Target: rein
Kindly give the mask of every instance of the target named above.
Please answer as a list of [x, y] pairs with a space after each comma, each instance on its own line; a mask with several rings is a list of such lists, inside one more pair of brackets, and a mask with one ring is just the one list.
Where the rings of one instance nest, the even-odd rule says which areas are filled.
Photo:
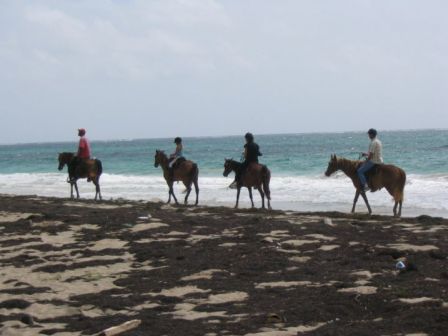
[[230, 160], [231, 168], [231, 170], [236, 172], [241, 166], [243, 164], [239, 162], [234, 160]]

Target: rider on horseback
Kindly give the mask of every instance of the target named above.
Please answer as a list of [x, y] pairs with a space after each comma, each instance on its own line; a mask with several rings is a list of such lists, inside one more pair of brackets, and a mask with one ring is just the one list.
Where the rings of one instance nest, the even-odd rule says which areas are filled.
[[372, 128], [367, 131], [369, 137], [371, 141], [368, 152], [366, 153], [362, 153], [362, 157], [367, 157], [366, 161], [357, 169], [357, 173], [361, 184], [362, 190], [365, 192], [370, 190], [367, 184], [367, 179], [366, 181], [365, 173], [371, 169], [377, 164], [383, 164], [382, 151], [382, 144], [377, 137], [377, 131]]
[[179, 136], [174, 139], [174, 144], [175, 142], [176, 146], [174, 153], [171, 154], [169, 158], [170, 159], [169, 166], [169, 172], [171, 177], [173, 177], [174, 173], [174, 166], [176, 162], [177, 161], [182, 158], [184, 158], [183, 153], [183, 149], [182, 140]]
[[229, 187], [232, 188], [236, 188], [237, 182], [241, 180], [242, 177], [251, 163], [258, 163], [258, 157], [263, 155], [262, 154], [259, 149], [259, 145], [254, 142], [254, 138], [253, 134], [248, 132], [245, 135], [246, 144], [244, 146], [244, 160], [239, 171], [235, 175], [235, 179]]
[[75, 173], [78, 166], [83, 162], [91, 158], [91, 149], [90, 144], [87, 138], [85, 137], [86, 131], [83, 127], [78, 130], [78, 136], [80, 137], [77, 154], [78, 155], [74, 156], [68, 167], [69, 177], [70, 182], [76, 180]]

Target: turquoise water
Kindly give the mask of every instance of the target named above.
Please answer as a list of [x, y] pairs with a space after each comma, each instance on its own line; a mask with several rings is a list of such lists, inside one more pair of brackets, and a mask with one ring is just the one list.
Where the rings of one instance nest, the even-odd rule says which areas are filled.
[[[328, 178], [323, 174], [332, 153], [352, 159], [358, 159], [360, 151], [367, 151], [369, 140], [365, 131], [328, 134], [255, 135], [263, 155], [261, 162], [268, 165], [272, 173], [271, 185], [272, 203], [273, 208], [312, 211], [350, 211], [355, 191], [351, 181], [340, 172]], [[403, 215], [429, 214], [448, 217], [448, 130], [426, 130], [422, 131], [408, 131], [380, 132], [379, 137], [383, 144], [385, 162], [401, 166], [407, 174]], [[156, 148], [171, 153], [174, 149], [173, 139], [146, 139], [123, 141], [91, 141], [94, 156], [102, 159], [104, 172], [101, 178], [101, 188], [104, 199], [119, 198], [139, 200], [166, 201], [168, 190], [160, 169], [154, 167], [154, 155]], [[69, 187], [66, 181], [67, 171], [57, 171], [57, 156], [59, 152], [77, 150], [77, 142], [75, 138], [71, 143], [28, 144], [0, 146], [0, 193], [65, 197], [69, 196]], [[184, 138], [184, 152], [187, 157], [197, 162], [200, 169], [200, 204], [231, 206], [235, 200], [235, 191], [227, 188], [234, 176], [222, 177], [224, 158], [240, 159], [244, 141], [243, 136], [221, 137]], [[392, 205], [391, 196], [383, 190], [368, 195], [374, 213], [391, 214]], [[78, 183], [82, 198], [93, 198], [94, 190], [92, 185], [83, 180]], [[248, 206], [247, 191], [243, 190], [240, 205]], [[180, 195], [184, 187], [177, 183], [174, 190]], [[367, 211], [363, 203], [358, 202], [359, 211]], [[256, 192], [255, 200], [259, 207], [259, 197]]]
[[[348, 133], [318, 134], [264, 135], [256, 136], [256, 142], [260, 145], [263, 155], [260, 160], [269, 166], [275, 176], [298, 176], [319, 174], [325, 169], [331, 153], [357, 160], [359, 152], [367, 150], [369, 140], [365, 132], [346, 132]], [[398, 131], [380, 132], [379, 137], [383, 144], [385, 162], [395, 164], [403, 168], [407, 173], [424, 174], [448, 174], [448, 130], [426, 130], [424, 131]], [[171, 139], [146, 139], [144, 140], [116, 141], [91, 141], [93, 155], [102, 160], [105, 172], [112, 174], [135, 175], [159, 175], [160, 171], [153, 167], [153, 156], [156, 149], [162, 149], [169, 153], [175, 149]], [[57, 167], [57, 153], [64, 151], [76, 151], [77, 141], [70, 143], [56, 143], [9, 145], [0, 146], [0, 174], [27, 173], [46, 173], [55, 172]], [[221, 176], [224, 158], [240, 159], [244, 143], [242, 135], [232, 137], [220, 137], [184, 138], [184, 151], [186, 156], [199, 164], [202, 176]]]

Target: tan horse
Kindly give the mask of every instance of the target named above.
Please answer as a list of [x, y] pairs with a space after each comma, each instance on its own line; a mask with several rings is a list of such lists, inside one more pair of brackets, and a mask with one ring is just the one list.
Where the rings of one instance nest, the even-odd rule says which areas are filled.
[[[393, 212], [395, 217], [401, 217], [402, 204], [404, 195], [404, 188], [406, 180], [406, 174], [402, 169], [393, 165], [382, 164], [377, 166], [377, 170], [376, 173], [372, 174], [367, 173], [368, 179], [368, 186], [372, 192], [385, 188], [393, 197], [395, 202]], [[342, 171], [351, 179], [356, 191], [351, 213], [354, 213], [356, 204], [360, 193], [365, 202], [370, 215], [372, 212], [365, 193], [362, 189], [357, 173], [357, 170], [364, 161], [355, 161], [336, 157], [336, 155], [332, 155], [326, 171], [324, 175], [329, 176], [340, 169]], [[398, 213], [397, 210], [397, 206], [399, 206]]]
[[[252, 208], [254, 207], [252, 192], [252, 187], [255, 187], [259, 192], [262, 199], [262, 208], [265, 208], [264, 197], [266, 195], [269, 210], [271, 209], [270, 200], [271, 200], [270, 191], [269, 185], [271, 176], [270, 170], [264, 165], [253, 163], [248, 166], [248, 167], [246, 172], [242, 175], [241, 181], [237, 181], [237, 197], [236, 201], [235, 208], [238, 208], [239, 199], [241, 187], [247, 187], [249, 192]], [[232, 171], [236, 172], [240, 170], [242, 163], [229, 159], [225, 159], [223, 176], [227, 177]]]
[[186, 160], [180, 163], [178, 167], [174, 169], [173, 175], [171, 177], [169, 170], [169, 160], [167, 156], [164, 151], [156, 150], [155, 157], [155, 161], [154, 166], [157, 167], [160, 165], [163, 171], [163, 174], [169, 188], [169, 198], [167, 203], [170, 203], [171, 199], [171, 196], [173, 196], [175, 203], [178, 204], [178, 202], [173, 190], [173, 183], [176, 181], [180, 181], [184, 184], [187, 189], [186, 195], [184, 200], [184, 204], [187, 204], [189, 195], [191, 191], [192, 184], [194, 184], [196, 194], [196, 198], [195, 205], [198, 205], [198, 199], [199, 193], [198, 180], [199, 170], [197, 164], [189, 160]]
[[[71, 198], [74, 199], [73, 190], [74, 186], [79, 200], [80, 197], [77, 184], [77, 180], [80, 178], [87, 178], [88, 180], [93, 182], [96, 188], [95, 201], [99, 197], [100, 201], [102, 199], [99, 182], [100, 177], [102, 173], [102, 164], [100, 160], [96, 159], [92, 159], [90, 160], [86, 160], [80, 164], [76, 167], [74, 176], [69, 176], [67, 180], [71, 187]], [[64, 152], [59, 154], [58, 159], [59, 163], [58, 170], [62, 170], [65, 165], [69, 165], [76, 154], [68, 152]]]

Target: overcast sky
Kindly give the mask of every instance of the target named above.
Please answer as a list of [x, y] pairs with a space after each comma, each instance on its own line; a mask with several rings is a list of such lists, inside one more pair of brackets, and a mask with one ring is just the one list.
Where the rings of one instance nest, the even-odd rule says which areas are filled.
[[249, 130], [255, 133], [292, 133], [379, 129], [448, 128], [448, 0], [408, 0], [221, 0], [66, 0], [42, 1], [0, 0], [0, 143], [10, 143], [77, 140], [77, 128], [86, 127], [90, 139], [122, 139], [185, 136], [211, 136], [241, 134]]

